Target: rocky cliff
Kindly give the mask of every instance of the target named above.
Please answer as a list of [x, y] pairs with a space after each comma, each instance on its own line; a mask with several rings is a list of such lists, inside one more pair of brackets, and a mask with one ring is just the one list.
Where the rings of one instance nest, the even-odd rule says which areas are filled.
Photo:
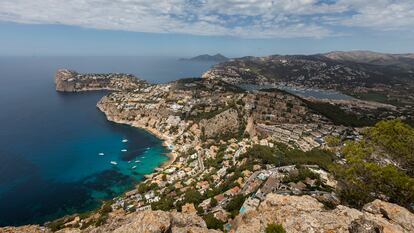
[[57, 91], [66, 92], [76, 92], [83, 91], [100, 90], [123, 91], [132, 91], [148, 86], [147, 82], [136, 78], [135, 76], [127, 74], [110, 73], [108, 74], [80, 74], [74, 71], [69, 70], [65, 69], [61, 69], [56, 72], [55, 77], [55, 86]]
[[[397, 205], [377, 200], [365, 205], [362, 211], [339, 205], [334, 209], [328, 209], [314, 198], [310, 196], [289, 196], [270, 194], [261, 204], [257, 210], [248, 211], [236, 217], [229, 232], [238, 233], [264, 233], [268, 224], [281, 224], [288, 233], [304, 232], [337, 233], [345, 232], [356, 233], [405, 233], [414, 232], [414, 215], [404, 208]], [[96, 233], [103, 232], [126, 233], [138, 232], [147, 233], [218, 233], [222, 231], [208, 229], [203, 219], [194, 213], [186, 213], [158, 211], [142, 211], [131, 213], [126, 215], [122, 214], [111, 213], [106, 223], [100, 226], [90, 226], [82, 230], [70, 227], [59, 230], [60, 233], [71, 232], [79, 232]], [[0, 228], [0, 232], [16, 232], [20, 233], [45, 232], [52, 232], [48, 229], [37, 226], [25, 226], [21, 227], [14, 227]]]
[[345, 206], [340, 205], [333, 209], [328, 209], [314, 198], [310, 196], [286, 196], [274, 194], [270, 194], [261, 204], [257, 210], [247, 212], [236, 217], [231, 232], [238, 233], [247, 233], [264, 232], [268, 224], [281, 224], [287, 232], [297, 233], [302, 232], [341, 233], [339, 232], [364, 233], [375, 233], [379, 232], [388, 233], [403, 233], [414, 232], [414, 215], [404, 208], [394, 204], [377, 200], [365, 205], [362, 210], [353, 209]]

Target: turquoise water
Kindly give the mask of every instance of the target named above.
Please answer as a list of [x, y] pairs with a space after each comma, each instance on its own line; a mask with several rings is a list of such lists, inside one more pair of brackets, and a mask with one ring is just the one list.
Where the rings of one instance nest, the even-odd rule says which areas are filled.
[[[0, 208], [0, 226], [40, 223], [68, 214], [90, 210], [98, 206], [101, 200], [113, 197], [131, 188], [142, 179], [144, 174], [151, 173], [155, 168], [168, 159], [165, 155], [168, 151], [159, 139], [143, 130], [107, 121], [104, 115], [96, 108], [96, 104], [107, 92], [71, 93], [59, 93], [54, 90], [53, 77], [56, 69], [64, 67], [86, 72], [127, 72], [147, 77], [151, 82], [165, 82], [181, 76], [197, 76], [212, 64], [201, 64], [179, 63], [176, 59], [166, 58], [161, 59], [126, 57], [120, 58], [88, 57], [10, 58], [0, 57]], [[118, 165], [112, 165], [110, 161], [115, 161]], [[122, 142], [125, 138], [129, 142]]]

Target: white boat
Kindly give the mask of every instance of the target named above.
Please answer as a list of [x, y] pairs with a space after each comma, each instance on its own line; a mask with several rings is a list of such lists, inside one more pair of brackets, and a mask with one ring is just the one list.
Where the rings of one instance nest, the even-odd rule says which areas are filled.
[[145, 156], [141, 157], [144, 158], [145, 158]]
[[149, 150], [150, 148], [151, 147], [147, 147], [146, 150]]
[[97, 155], [103, 156], [104, 154], [105, 153], [101, 152]]
[[131, 161], [128, 161], [128, 163], [131, 163]]
[[120, 151], [125, 152], [127, 151], [127, 149], [123, 149]]
[[114, 161], [109, 162], [113, 165], [117, 165], [118, 163]]
[[140, 160], [136, 160], [135, 163], [137, 163], [142, 162]]
[[129, 141], [127, 139], [123, 139], [123, 140], [121, 141], [125, 143]]
[[137, 167], [137, 166], [133, 166], [132, 169], [138, 168]]

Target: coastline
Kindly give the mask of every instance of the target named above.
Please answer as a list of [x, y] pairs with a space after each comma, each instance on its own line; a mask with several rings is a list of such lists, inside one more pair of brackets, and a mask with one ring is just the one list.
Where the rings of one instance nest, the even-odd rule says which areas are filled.
[[[101, 102], [98, 102], [96, 106], [105, 116], [107, 120], [118, 124], [124, 124], [133, 127], [142, 129], [153, 135], [164, 142], [161, 144], [169, 150], [169, 153], [165, 153], [169, 160], [163, 162], [157, 167], [154, 169], [155, 171], [149, 174], [144, 175], [145, 178], [152, 175], [157, 172], [158, 169], [162, 169], [167, 167], [174, 163], [176, 161], [177, 155], [176, 148], [172, 145], [171, 140], [172, 139], [157, 130], [137, 123], [116, 119], [108, 114], [107, 113], [103, 107], [99, 104]], [[174, 147], [171, 149], [169, 146], [173, 146]]]

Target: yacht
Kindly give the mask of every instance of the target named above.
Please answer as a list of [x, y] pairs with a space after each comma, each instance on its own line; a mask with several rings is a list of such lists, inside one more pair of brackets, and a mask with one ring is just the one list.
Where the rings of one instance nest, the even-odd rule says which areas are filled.
[[125, 143], [129, 141], [127, 139], [123, 139], [123, 140], [121, 141]]
[[114, 161], [109, 162], [113, 165], [117, 165], [118, 163]]
[[104, 154], [105, 153], [101, 152], [97, 155], [103, 156]]
[[120, 151], [125, 152], [127, 151], [127, 149], [123, 149]]

